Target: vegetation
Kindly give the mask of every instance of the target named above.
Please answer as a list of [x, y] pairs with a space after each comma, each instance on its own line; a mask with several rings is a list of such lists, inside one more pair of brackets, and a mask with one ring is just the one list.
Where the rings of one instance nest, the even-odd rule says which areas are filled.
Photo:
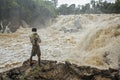
[[110, 3], [105, 0], [106, 1], [98, 0], [100, 1], [91, 0], [91, 2], [84, 5], [78, 5], [77, 8], [75, 4], [71, 4], [69, 7], [67, 4], [62, 4], [58, 9], [58, 13], [62, 15], [76, 14], [80, 14], [89, 13], [87, 14], [91, 13], [94, 14], [109, 13], [120, 13], [120, 0], [116, 0], [116, 2], [114, 3]]
[[[51, 18], [56, 17], [57, 15], [56, 8], [55, 10], [57, 3], [57, 1], [55, 0], [50, 1], [46, 0], [0, 0], [0, 21], [1, 25], [0, 26], [0, 31], [2, 27], [5, 28], [6, 26], [10, 26], [9, 27], [12, 31], [12, 32], [16, 31], [17, 28], [21, 25], [22, 25], [22, 20], [23, 20], [29, 24], [29, 25], [33, 24], [34, 21], [38, 20], [38, 23], [45, 24], [45, 21], [50, 19]], [[3, 29], [2, 31], [3, 33], [5, 29]]]

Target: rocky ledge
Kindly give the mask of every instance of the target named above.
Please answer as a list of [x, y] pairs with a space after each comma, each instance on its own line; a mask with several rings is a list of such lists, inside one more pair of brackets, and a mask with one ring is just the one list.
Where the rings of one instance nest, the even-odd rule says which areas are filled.
[[0, 80], [120, 80], [119, 71], [119, 70], [112, 69], [104, 70], [100, 70], [96, 68], [94, 68], [87, 66], [88, 67], [84, 66], [78, 66], [74, 64], [68, 63], [70, 62], [61, 63], [57, 63], [57, 61], [53, 61], [43, 60], [41, 62], [41, 67], [37, 66], [37, 61], [34, 60], [33, 62], [33, 66], [31, 68], [29, 65], [29, 60], [28, 60], [26, 61], [25, 61], [21, 67], [18, 67], [2, 73], [0, 73]]

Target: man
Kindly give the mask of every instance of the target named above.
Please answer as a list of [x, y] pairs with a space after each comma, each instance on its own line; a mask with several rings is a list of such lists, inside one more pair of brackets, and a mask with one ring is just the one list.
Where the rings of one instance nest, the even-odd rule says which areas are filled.
[[32, 28], [32, 32], [33, 32], [30, 36], [30, 40], [32, 44], [32, 49], [30, 59], [30, 66], [32, 66], [32, 57], [36, 55], [38, 56], [38, 64], [40, 67], [40, 62], [41, 58], [40, 60], [41, 53], [39, 45], [40, 42], [41, 44], [41, 40], [38, 34], [37, 33], [37, 29], [36, 28]]

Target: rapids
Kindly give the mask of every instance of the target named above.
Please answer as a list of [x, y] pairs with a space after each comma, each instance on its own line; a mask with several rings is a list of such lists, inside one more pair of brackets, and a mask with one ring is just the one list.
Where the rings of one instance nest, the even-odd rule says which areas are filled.
[[[119, 68], [120, 60], [120, 14], [84, 14], [80, 15], [72, 15], [64, 16], [62, 15], [57, 17], [50, 26], [38, 30], [38, 34], [40, 35], [42, 42], [40, 45], [41, 50], [42, 54], [41, 58], [47, 60], [56, 60], [59, 62], [70, 61], [68, 62], [74, 63], [80, 66], [89, 66], [96, 67], [100, 69], [113, 68]], [[23, 63], [22, 62], [29, 58], [31, 49], [31, 44], [29, 40], [29, 36], [31, 32], [31, 28], [19, 28], [16, 33], [4, 34], [0, 34], [0, 72], [7, 70], [14, 67], [19, 66]], [[34, 57], [35, 60], [38, 57]]]

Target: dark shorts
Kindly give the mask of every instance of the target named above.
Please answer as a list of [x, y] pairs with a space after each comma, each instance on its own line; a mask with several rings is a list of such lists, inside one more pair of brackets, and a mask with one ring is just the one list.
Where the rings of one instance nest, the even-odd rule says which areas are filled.
[[32, 47], [31, 56], [33, 56], [37, 55], [39, 58], [41, 55], [41, 53], [39, 45], [35, 46], [37, 45], [33, 45]]

